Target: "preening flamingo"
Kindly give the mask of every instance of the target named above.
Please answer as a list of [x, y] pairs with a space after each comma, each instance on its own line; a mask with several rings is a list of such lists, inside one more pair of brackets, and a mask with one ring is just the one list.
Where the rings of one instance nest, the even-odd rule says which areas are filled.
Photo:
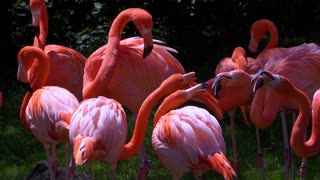
[[[274, 115], [276, 111], [279, 112], [282, 108], [289, 109], [298, 109], [299, 113], [293, 126], [290, 139], [290, 143], [293, 150], [297, 155], [303, 158], [311, 157], [317, 155], [320, 151], [320, 132], [318, 129], [320, 126], [319, 109], [320, 111], [320, 89], [317, 89], [313, 95], [312, 99], [303, 91], [295, 86], [295, 85], [290, 79], [285, 76], [275, 74], [265, 70], [261, 70], [251, 79], [254, 84], [253, 90], [256, 94], [253, 102], [253, 105], [258, 107], [259, 113], [250, 114], [254, 116], [260, 115], [258, 116], [263, 119], [259, 120], [253, 117], [253, 122], [257, 127], [262, 128], [266, 127], [275, 120]], [[312, 119], [312, 129], [310, 138], [305, 142], [304, 138], [310, 121], [310, 116]], [[272, 101], [275, 94], [279, 97], [283, 97], [281, 100], [277, 101], [275, 105], [270, 106], [276, 102]], [[268, 95], [263, 97], [261, 96], [256, 96], [261, 93]]]
[[195, 106], [186, 106], [179, 109], [174, 109], [186, 102], [191, 98], [197, 94], [206, 91], [203, 86], [203, 84], [199, 84], [187, 89], [182, 89], [173, 93], [164, 99], [156, 112], [154, 120], [154, 129], [152, 133], [152, 146], [160, 162], [171, 174], [174, 179], [181, 179], [185, 173], [192, 172], [199, 180], [203, 172], [210, 170], [220, 173], [225, 179], [232, 179], [236, 174], [226, 157], [226, 147], [221, 128], [217, 119], [206, 110]]
[[114, 100], [100, 96], [96, 98], [91, 98], [83, 100], [78, 108], [74, 112], [71, 119], [70, 130], [70, 140], [73, 145], [73, 154], [75, 158], [76, 165], [80, 165], [84, 164], [88, 165], [92, 177], [93, 176], [91, 168], [92, 163], [101, 161], [109, 164], [112, 179], [115, 179], [115, 172], [118, 160], [124, 160], [129, 158], [135, 154], [142, 145], [148, 124], [149, 117], [155, 105], [167, 95], [179, 89], [188, 87], [190, 82], [194, 82], [196, 78], [194, 71], [186, 74], [174, 74], [162, 82], [160, 86], [149, 95], [142, 104], [137, 116], [135, 127], [131, 140], [126, 144], [125, 144], [127, 133], [127, 122], [126, 115], [121, 104]]
[[[161, 84], [161, 82], [171, 75], [177, 73], [186, 73], [180, 62], [169, 52], [175, 51], [174, 49], [158, 44], [153, 44], [159, 40], [153, 40], [151, 31], [153, 26], [152, 16], [145, 10], [138, 8], [129, 8], [120, 12], [113, 22], [109, 31], [107, 44], [99, 48], [90, 55], [85, 66], [83, 84], [83, 98], [85, 99], [94, 97], [103, 96], [117, 100], [121, 104], [126, 107], [132, 112], [134, 119], [136, 119], [139, 109], [142, 103], [149, 94]], [[132, 38], [121, 40], [121, 34], [126, 24], [132, 20], [142, 37], [143, 38]], [[143, 165], [148, 160], [144, 145], [138, 153], [138, 163], [144, 167], [138, 169], [138, 177], [146, 176], [149, 170], [149, 164]], [[221, 118], [222, 114], [220, 111], [215, 113]]]
[[[56, 148], [56, 144], [65, 143], [65, 162], [67, 172], [65, 177], [68, 178], [68, 166], [69, 130], [70, 118], [72, 113], [79, 104], [78, 99], [70, 92], [64, 88], [56, 86], [44, 86], [49, 74], [50, 64], [48, 55], [44, 53], [44, 51], [37, 47], [33, 46], [25, 46], [18, 52], [18, 67], [17, 80], [30, 85], [30, 92], [27, 92], [24, 100], [27, 102], [25, 111], [26, 123], [33, 135], [43, 144], [47, 154], [47, 158], [50, 175], [51, 180], [55, 179], [56, 172], [58, 166]], [[33, 74], [28, 73], [32, 63], [35, 59], [41, 68], [37, 69]], [[24, 78], [30, 76], [32, 75], [32, 82], [29, 78]], [[52, 153], [51, 155], [50, 148], [52, 148]]]
[[[46, 45], [46, 40], [48, 33], [48, 23], [47, 10], [46, 5], [44, 0], [30, 0], [29, 6], [31, 10], [32, 16], [32, 24], [36, 30], [36, 34], [34, 38], [34, 42], [33, 46], [38, 47], [44, 51], [47, 55], [49, 59], [50, 67], [48, 70], [49, 73], [44, 85], [49, 86], [59, 86], [64, 88], [68, 90], [76, 96], [79, 101], [82, 99], [83, 76], [86, 59], [80, 52], [73, 49], [60, 45], [56, 45], [52, 44]], [[28, 82], [32, 84], [36, 77], [35, 75], [38, 70], [42, 68], [39, 64], [37, 59], [32, 60], [34, 61], [28, 60], [28, 76], [22, 77], [25, 81], [29, 78]], [[25, 114], [25, 109], [29, 98], [26, 93], [26, 95], [23, 100], [20, 110], [20, 118], [23, 124], [26, 128], [30, 130], [26, 123]], [[30, 87], [26, 87], [27, 89]]]

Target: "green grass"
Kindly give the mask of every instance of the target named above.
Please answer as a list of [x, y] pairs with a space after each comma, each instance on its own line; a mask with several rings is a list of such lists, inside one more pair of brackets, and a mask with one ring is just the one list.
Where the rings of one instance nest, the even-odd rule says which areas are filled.
[[[19, 119], [19, 111], [24, 92], [20, 87], [13, 83], [4, 89], [2, 86], [2, 91], [4, 95], [4, 105], [0, 112], [0, 140], [0, 169], [1, 179], [23, 179], [32, 168], [38, 161], [46, 159], [44, 148], [23, 126]], [[261, 139], [264, 161], [264, 179], [284, 179], [283, 143], [282, 138], [281, 122], [277, 119], [271, 127], [261, 131]], [[240, 166], [239, 179], [259, 179], [259, 172], [257, 164], [257, 152], [255, 132], [253, 125], [248, 128], [240, 118], [238, 118], [236, 122], [237, 143], [239, 154]], [[151, 142], [152, 123], [149, 123], [149, 127], [145, 141], [148, 153], [152, 161], [150, 174], [148, 179], [172, 179], [167, 170], [162, 167], [152, 149]], [[136, 156], [124, 161], [119, 161], [116, 173], [117, 179], [134, 179], [137, 167], [137, 158]], [[232, 164], [233, 162], [232, 145], [230, 133], [230, 123], [228, 117], [227, 116], [220, 122], [222, 127], [227, 147], [227, 157]], [[320, 154], [308, 159], [308, 174], [307, 179], [320, 179]], [[108, 167], [102, 163], [98, 163], [94, 165], [94, 174], [96, 179], [109, 179], [109, 174]], [[208, 171], [203, 174], [203, 179], [224, 179], [220, 175], [212, 171]], [[64, 166], [63, 160], [64, 146], [58, 146], [59, 165]], [[299, 167], [302, 159], [298, 158], [295, 166], [296, 172], [296, 179], [299, 179]], [[133, 120], [128, 112], [129, 120], [129, 138], [132, 133]], [[87, 171], [85, 166], [78, 166], [75, 171]], [[186, 174], [182, 179], [195, 179], [192, 174]], [[238, 112], [237, 117], [241, 116]], [[288, 127], [292, 126], [290, 122]]]

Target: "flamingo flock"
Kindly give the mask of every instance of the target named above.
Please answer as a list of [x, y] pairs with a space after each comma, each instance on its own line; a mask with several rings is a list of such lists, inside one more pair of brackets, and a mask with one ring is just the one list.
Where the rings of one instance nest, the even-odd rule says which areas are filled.
[[[117, 179], [117, 168], [119, 161], [125, 161], [137, 154], [136, 179], [148, 179], [153, 161], [158, 161], [170, 174], [174, 180], [182, 179], [185, 174], [190, 173], [197, 179], [201, 179], [202, 175], [208, 171], [212, 171], [229, 180], [238, 178], [241, 168], [239, 161], [235, 128], [235, 110], [241, 108], [242, 116], [247, 126], [254, 125], [256, 129], [258, 156], [259, 178], [263, 180], [263, 162], [259, 130], [272, 126], [279, 112], [294, 112], [298, 114], [291, 129], [283, 126], [284, 144], [287, 149], [291, 148], [295, 155], [302, 158], [301, 179], [306, 179], [306, 158], [320, 154], [319, 116], [320, 98], [320, 82], [317, 78], [320, 74], [320, 46], [314, 43], [308, 43], [288, 48], [278, 47], [279, 33], [272, 21], [264, 19], [254, 22], [250, 30], [251, 37], [248, 49], [256, 55], [259, 43], [267, 31], [270, 33], [270, 41], [257, 57], [247, 57], [244, 47], [235, 47], [231, 57], [221, 59], [216, 68], [214, 77], [202, 83], [197, 82], [197, 74], [193, 71], [187, 72], [173, 54], [176, 50], [164, 44], [162, 40], [154, 39], [152, 33], [153, 24], [152, 15], [142, 8], [130, 8], [120, 11], [112, 23], [108, 33], [108, 41], [86, 57], [74, 49], [60, 45], [46, 44], [48, 33], [48, 16], [45, 0], [30, 0], [29, 4], [32, 15], [32, 24], [35, 29], [34, 43], [20, 49], [17, 58], [18, 62], [17, 79], [27, 91], [20, 107], [20, 119], [23, 125], [45, 148], [50, 180], [57, 179], [58, 160], [57, 145], [63, 144], [65, 148], [64, 154], [66, 173], [65, 179], [73, 179], [77, 166], [86, 165], [90, 179], [95, 179], [93, 164], [104, 163], [109, 167], [109, 179]], [[225, 111], [230, 116], [233, 157], [233, 165], [228, 158], [224, 132], [220, 125]], [[122, 33], [128, 22], [133, 22], [141, 37], [137, 36], [122, 39]], [[145, 141], [151, 141], [152, 148], [158, 159], [151, 159], [147, 153]], [[128, 116], [126, 108], [130, 111], [134, 120], [134, 127], [128, 127]], [[153, 122], [151, 138], [146, 136], [150, 118]], [[186, 104], [191, 101], [202, 103], [206, 108]], [[311, 137], [307, 137], [307, 127], [312, 126]], [[3, 96], [0, 90], [0, 109], [3, 104]], [[133, 128], [132, 136], [128, 137], [128, 128]], [[284, 177], [288, 180], [287, 169]], [[308, 72], [301, 70], [302, 65]]]

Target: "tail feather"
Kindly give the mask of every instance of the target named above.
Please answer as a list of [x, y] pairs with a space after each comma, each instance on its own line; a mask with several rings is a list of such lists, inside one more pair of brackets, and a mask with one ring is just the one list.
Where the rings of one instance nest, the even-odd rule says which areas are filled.
[[223, 153], [214, 153], [213, 155], [208, 157], [208, 162], [209, 160], [212, 170], [213, 170], [221, 174], [224, 178], [228, 180], [232, 179], [233, 175], [235, 177], [237, 176], [235, 171], [228, 160], [227, 159]]
[[77, 137], [74, 142], [73, 154], [74, 156], [76, 165], [83, 165], [84, 163], [88, 163], [89, 167], [91, 162], [92, 163], [93, 158], [94, 154], [94, 142], [91, 137]]

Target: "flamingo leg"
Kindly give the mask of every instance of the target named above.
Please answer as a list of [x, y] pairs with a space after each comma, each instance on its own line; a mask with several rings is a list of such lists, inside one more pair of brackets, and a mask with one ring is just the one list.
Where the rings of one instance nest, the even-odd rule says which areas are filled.
[[[66, 174], [65, 172], [66, 179], [69, 179], [69, 170], [70, 172], [69, 167], [69, 157], [68, 153], [69, 149], [69, 143], [65, 143], [64, 148], [65, 146], [65, 162]], [[71, 174], [73, 173], [72, 171]]]
[[74, 178], [75, 173], [74, 175], [75, 169], [75, 160], [73, 156], [73, 153], [72, 153], [70, 162], [69, 166], [70, 176], [71, 174], [70, 180], [73, 180]]
[[[293, 151], [292, 149], [291, 152], [291, 160], [292, 174], [292, 178], [290, 179], [295, 180], [296, 170], [295, 166], [296, 162], [296, 157], [294, 152]], [[296, 119], [296, 114], [294, 111], [292, 114], [292, 124], [294, 124]]]
[[260, 129], [256, 128], [256, 138], [257, 142], [258, 156], [258, 165], [260, 172], [259, 170], [260, 178], [262, 180], [263, 178], [263, 159], [261, 147], [260, 134], [259, 130]]
[[281, 114], [281, 118], [283, 134], [284, 150], [283, 154], [284, 152], [285, 169], [285, 180], [288, 180], [288, 174], [289, 162], [290, 150], [288, 137], [287, 126], [285, 114], [285, 112], [281, 111], [280, 114]]
[[50, 180], [54, 180], [55, 179], [55, 175], [56, 175], [54, 171], [53, 171], [51, 159], [50, 149], [51, 145], [49, 144], [44, 144], [44, 147], [46, 151], [47, 161], [49, 170]]
[[138, 160], [139, 166], [137, 172], [137, 176], [136, 178], [140, 180], [147, 179], [148, 173], [149, 175], [150, 168], [150, 164], [151, 160], [148, 160], [147, 154], [146, 152], [145, 143], [143, 143], [143, 144], [140, 148], [138, 152]]
[[[307, 175], [307, 158], [302, 158], [302, 162], [300, 168], [300, 178], [301, 180], [305, 180]], [[306, 132], [304, 138], [306, 142], [307, 139], [307, 134]]]
[[[149, 173], [150, 169], [150, 164], [151, 160], [149, 160], [147, 155], [145, 143], [143, 143], [141, 147], [139, 149], [137, 153], [138, 157], [138, 168], [136, 178], [137, 179], [141, 180], [146, 179]], [[131, 114], [133, 115], [134, 121], [137, 117], [137, 114], [135, 113]]]
[[239, 170], [239, 165], [238, 154], [236, 138], [236, 134], [235, 121], [235, 111], [233, 111], [228, 113], [230, 118], [231, 135], [232, 141], [233, 152], [234, 162], [233, 167], [237, 174], [238, 174]]

